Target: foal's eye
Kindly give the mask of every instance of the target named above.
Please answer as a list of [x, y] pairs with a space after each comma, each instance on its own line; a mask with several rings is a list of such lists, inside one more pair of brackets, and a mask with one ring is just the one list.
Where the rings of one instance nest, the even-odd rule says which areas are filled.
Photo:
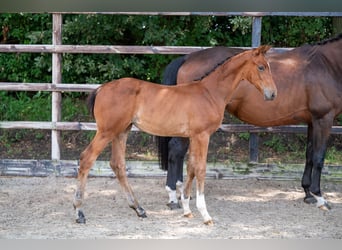
[[259, 65], [258, 68], [258, 70], [262, 72], [263, 70], [264, 72], [265, 68], [263, 65]]

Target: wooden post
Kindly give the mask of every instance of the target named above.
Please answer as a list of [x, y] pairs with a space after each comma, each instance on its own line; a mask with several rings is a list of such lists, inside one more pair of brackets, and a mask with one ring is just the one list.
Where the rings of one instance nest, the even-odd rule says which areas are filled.
[[261, 42], [261, 35], [262, 21], [262, 17], [253, 17], [252, 30], [252, 47], [256, 47], [260, 46]]
[[[257, 163], [258, 161], [258, 146], [259, 138], [258, 133], [250, 133], [249, 144], [249, 159], [250, 163]], [[253, 17], [252, 32], [252, 47], [256, 47], [260, 46], [261, 42], [261, 33], [262, 21], [262, 17]]]
[[[53, 30], [52, 39], [53, 45], [62, 45], [62, 14], [58, 13], [53, 13]], [[62, 58], [60, 53], [52, 53], [52, 86], [54, 86], [62, 81], [61, 68], [61, 62]], [[60, 160], [61, 157], [60, 152], [60, 132], [56, 129], [51, 130], [51, 160]], [[56, 122], [61, 121], [61, 102], [62, 98], [60, 92], [52, 92], [52, 123]]]
[[334, 35], [338, 35], [338, 34], [342, 33], [342, 17], [333, 17], [333, 33]]

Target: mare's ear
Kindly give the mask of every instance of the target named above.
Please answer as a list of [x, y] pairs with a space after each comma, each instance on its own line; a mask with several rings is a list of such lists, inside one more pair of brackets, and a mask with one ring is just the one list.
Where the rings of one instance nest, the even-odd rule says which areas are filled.
[[253, 54], [253, 56], [257, 56], [261, 54], [265, 54], [271, 47], [270, 45], [261, 45], [263, 46], [259, 46], [259, 47], [254, 49]]

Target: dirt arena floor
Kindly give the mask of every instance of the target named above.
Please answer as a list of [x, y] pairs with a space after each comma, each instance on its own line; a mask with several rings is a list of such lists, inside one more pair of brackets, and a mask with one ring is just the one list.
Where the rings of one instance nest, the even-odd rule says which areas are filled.
[[0, 177], [0, 239], [154, 239], [277, 239], [281, 238], [290, 239], [342, 239], [342, 182], [321, 182], [325, 197], [333, 208], [329, 211], [321, 211], [313, 205], [308, 205], [303, 202], [303, 193], [299, 181], [285, 181], [259, 180], [252, 178], [242, 180], [208, 179], [206, 183], [206, 198], [208, 210], [214, 220], [214, 226], [207, 226], [202, 223], [202, 219], [195, 206], [195, 199], [191, 200], [191, 204], [195, 217], [191, 219], [182, 217], [182, 210], [169, 210], [166, 204], [168, 198], [164, 187], [166, 178], [130, 178], [130, 182], [141, 204], [147, 212], [148, 218], [142, 219], [137, 217], [134, 211], [130, 209], [116, 179], [112, 178], [90, 178], [87, 185], [84, 211], [87, 218], [87, 223], [82, 225], [76, 224], [72, 202], [76, 184], [75, 178], [53, 177]]

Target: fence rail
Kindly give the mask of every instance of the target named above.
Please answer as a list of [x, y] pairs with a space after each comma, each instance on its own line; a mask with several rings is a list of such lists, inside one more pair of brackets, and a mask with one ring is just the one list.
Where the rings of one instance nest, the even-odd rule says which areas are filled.
[[98, 14], [121, 15], [147, 15], [151, 16], [155, 15], [168, 16], [191, 16], [189, 15], [196, 16], [249, 16], [253, 17], [274, 16], [292, 16], [315, 17], [337, 17], [342, 16], [342, 12], [81, 12], [83, 13], [77, 12], [60, 12], [60, 14], [89, 14], [94, 15]]
[[[62, 75], [61, 70], [62, 60], [61, 53], [89, 53], [93, 54], [97, 53], [106, 54], [186, 54], [209, 47], [183, 46], [131, 46], [109, 45], [62, 45], [62, 18], [63, 14], [74, 14], [72, 13], [52, 13], [53, 21], [53, 35], [52, 44], [42, 45], [4, 44], [0, 44], [0, 53], [52, 53], [52, 83], [30, 83], [0, 82], [0, 91], [45, 91], [52, 92], [52, 107], [51, 122], [19, 121], [7, 122], [9, 121], [0, 121], [0, 129], [44, 129], [51, 130], [51, 156], [52, 160], [61, 160], [59, 139], [61, 130], [96, 130], [96, 124], [84, 122], [61, 122], [61, 92], [88, 92], [98, 87], [98, 84], [77, 84], [61, 83]], [[342, 12], [279, 12], [159, 12], [120, 12], [98, 13], [88, 12], [86, 13], [73, 13], [76, 14], [114, 14], [119, 15], [123, 14], [130, 15], [195, 15], [236, 16], [253, 16], [251, 47], [255, 47], [260, 45], [261, 31], [261, 16], [322, 16], [337, 17], [342, 16]], [[227, 132], [247, 132], [251, 133], [250, 142], [250, 161], [258, 161], [257, 144], [257, 133], [263, 132], [278, 133], [305, 133], [308, 127], [302, 125], [271, 127], [263, 128], [245, 124], [222, 124], [219, 130]], [[342, 134], [342, 127], [334, 126], [330, 131], [334, 134]], [[291, 48], [273, 48], [276, 50], [287, 50]], [[134, 126], [132, 130], [139, 131]]]
[[38, 53], [87, 53], [96, 54], [94, 53], [103, 54], [186, 54], [197, 51], [201, 49], [210, 48], [208, 47], [180, 46], [138, 46], [134, 45], [128, 46], [112, 45], [32, 45], [10, 44], [5, 45], [0, 45], [0, 52], [11, 52], [17, 53], [21, 52]]
[[[16, 122], [4, 121], [0, 121], [0, 128], [5, 129], [41, 129], [50, 130], [54, 129], [59, 130], [91, 130], [95, 131], [97, 128], [96, 123], [88, 122], [58, 122], [24, 121]], [[232, 133], [239, 133], [243, 132], [256, 133], [265, 133], [263, 132], [272, 133], [307, 133], [307, 125], [293, 125], [270, 127], [260, 127], [252, 125], [246, 124], [221, 124], [217, 131], [220, 131]], [[331, 134], [342, 134], [342, 126], [332, 126], [331, 130]], [[141, 131], [133, 125], [131, 131]]]

